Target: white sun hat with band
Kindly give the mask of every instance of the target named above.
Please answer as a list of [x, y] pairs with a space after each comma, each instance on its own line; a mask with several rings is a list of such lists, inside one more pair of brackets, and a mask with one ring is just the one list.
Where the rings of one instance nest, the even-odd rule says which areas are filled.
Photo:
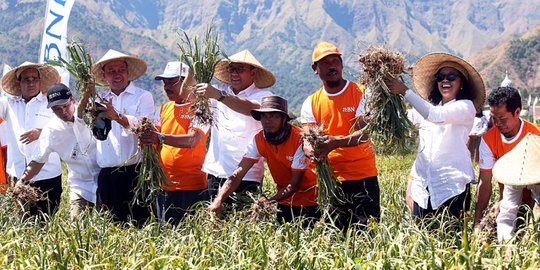
[[275, 84], [276, 80], [274, 74], [262, 65], [253, 55], [249, 50], [244, 50], [242, 51], [222, 60], [216, 65], [215, 70], [214, 78], [226, 84], [230, 84], [230, 75], [227, 69], [230, 63], [239, 63], [248, 64], [257, 68], [259, 68], [255, 76], [254, 82], [256, 87], [261, 89], [270, 87]]
[[141, 76], [145, 73], [147, 69], [147, 65], [145, 61], [140, 58], [134, 56], [130, 56], [120, 52], [110, 49], [101, 59], [92, 66], [92, 73], [94, 77], [96, 82], [101, 85], [108, 86], [108, 84], [103, 75], [103, 66], [112, 61], [118, 60], [122, 60], [127, 63], [128, 73], [128, 80], [131, 81], [135, 80]]
[[499, 182], [506, 185], [521, 186], [540, 184], [540, 136], [529, 133], [509, 152], [502, 156], [495, 164], [492, 171], [493, 173], [493, 177]]
[[12, 69], [8, 72], [2, 77], [2, 87], [5, 92], [16, 97], [21, 95], [20, 83], [19, 79], [22, 72], [30, 68], [34, 68], [39, 72], [40, 80], [40, 91], [45, 94], [51, 85], [60, 81], [60, 76], [54, 67], [48, 64], [40, 64], [29, 62], [25, 62], [19, 66]]
[[420, 58], [413, 67], [413, 74], [412, 79], [413, 85], [417, 93], [424, 99], [428, 100], [430, 94], [433, 89], [436, 82], [435, 74], [442, 68], [447, 67], [453, 68], [462, 73], [468, 82], [470, 89], [476, 96], [473, 101], [475, 107], [477, 111], [480, 111], [485, 103], [486, 93], [484, 81], [476, 69], [466, 61], [459, 57], [448, 53], [437, 52], [428, 54]]
[[173, 62], [168, 62], [162, 74], [158, 75], [153, 79], [157, 80], [161, 80], [170, 78], [181, 77], [187, 77], [189, 72], [189, 66], [179, 61], [171, 61]]

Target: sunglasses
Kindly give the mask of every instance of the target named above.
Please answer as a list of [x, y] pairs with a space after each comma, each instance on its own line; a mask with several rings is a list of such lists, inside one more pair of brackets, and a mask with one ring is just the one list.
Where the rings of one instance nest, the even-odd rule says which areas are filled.
[[449, 80], [447, 81], [452, 81], [456, 80], [457, 76], [458, 78], [459, 76], [457, 73], [453, 72], [449, 72], [445, 74], [443, 73], [437, 73], [435, 76], [435, 77], [438, 83], [444, 80], [445, 79]]

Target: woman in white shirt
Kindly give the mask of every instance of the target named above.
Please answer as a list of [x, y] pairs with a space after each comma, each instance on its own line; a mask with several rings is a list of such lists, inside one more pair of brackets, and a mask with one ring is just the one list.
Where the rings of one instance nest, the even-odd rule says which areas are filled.
[[412, 91], [399, 80], [386, 83], [394, 94], [402, 94], [414, 109], [410, 113], [409, 118], [419, 129], [419, 140], [418, 153], [412, 168], [407, 188], [407, 204], [414, 216], [420, 219], [440, 214], [445, 210], [452, 216], [460, 218], [462, 211], [468, 211], [470, 206], [470, 195], [469, 184], [474, 178], [474, 171], [467, 143], [474, 120], [476, 112], [482, 109], [485, 99], [485, 87], [482, 79], [476, 70], [468, 63], [459, 57], [445, 53], [431, 53], [419, 59], [413, 69], [413, 84], [416, 92]]

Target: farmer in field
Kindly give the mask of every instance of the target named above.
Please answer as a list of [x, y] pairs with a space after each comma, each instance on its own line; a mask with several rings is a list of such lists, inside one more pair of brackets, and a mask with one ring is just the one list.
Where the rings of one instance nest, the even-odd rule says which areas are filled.
[[7, 140], [6, 136], [9, 131], [8, 129], [7, 131], [7, 124], [1, 116], [0, 119], [0, 193], [5, 193], [10, 184], [10, 179], [7, 174], [6, 170], [7, 158]]
[[[45, 64], [37, 64], [26, 62], [6, 73], [2, 80], [2, 89], [12, 96], [8, 98], [3, 114], [9, 127], [8, 136], [7, 171], [10, 176], [16, 179], [21, 178], [26, 166], [31, 160], [32, 155], [36, 150], [42, 129], [50, 119], [54, 117], [53, 112], [47, 106], [46, 92], [51, 85], [59, 80], [59, 74], [52, 66]], [[47, 214], [54, 214], [59, 206], [62, 190], [61, 176], [62, 172], [59, 156], [53, 153], [45, 162], [43, 167], [30, 184], [44, 192], [47, 200], [41, 200], [29, 208], [29, 215], [36, 215], [41, 212]]]
[[352, 223], [365, 226], [369, 218], [380, 219], [380, 198], [375, 155], [370, 141], [360, 130], [365, 124], [362, 119], [363, 108], [361, 101], [365, 87], [356, 83], [345, 80], [342, 76], [343, 65], [342, 54], [334, 44], [322, 41], [315, 46], [312, 56], [312, 69], [319, 77], [322, 83], [322, 87], [304, 101], [301, 111], [301, 122], [304, 129], [308, 129], [310, 125], [323, 125], [323, 132], [330, 139], [314, 152], [308, 142], [304, 140], [304, 150], [306, 155], [315, 159], [320, 159], [327, 156], [330, 164], [337, 178], [341, 183], [341, 187], [347, 201], [337, 205], [334, 212], [336, 225], [346, 230]]
[[[220, 61], [216, 66], [214, 78], [223, 83], [216, 86], [202, 83], [197, 85], [197, 94], [211, 98], [211, 103], [214, 110], [214, 124], [211, 130], [211, 137], [207, 155], [202, 170], [208, 174], [208, 189], [211, 197], [215, 196], [219, 188], [234, 171], [241, 160], [246, 148], [250, 141], [262, 128], [260, 123], [251, 117], [250, 112], [251, 110], [260, 108], [261, 99], [272, 94], [268, 90], [263, 90], [272, 86], [276, 80], [272, 72], [265, 68], [247, 49]], [[235, 192], [257, 192], [262, 181], [264, 169], [262, 160], [256, 162], [243, 178]]]
[[[263, 157], [266, 161], [273, 179], [277, 186], [277, 193], [267, 200], [271, 202], [277, 202], [278, 213], [277, 218], [279, 222], [290, 222], [296, 217], [302, 217], [316, 220], [319, 216], [317, 204], [317, 196], [316, 179], [311, 162], [303, 153], [302, 144], [301, 129], [289, 123], [290, 119], [287, 108], [287, 101], [280, 96], [268, 96], [263, 98], [260, 109], [251, 110], [251, 114], [254, 119], [261, 122], [263, 130], [256, 134], [249, 144], [242, 160], [220, 190], [218, 195], [209, 208], [210, 212], [221, 212], [223, 201], [235, 191], [250, 168]], [[257, 203], [266, 204], [265, 199]]]
[[[528, 132], [513, 149], [497, 160], [493, 168], [493, 176], [500, 183], [504, 183], [504, 188], [499, 206], [499, 212], [497, 218], [497, 234], [499, 241], [510, 240], [515, 230], [524, 221], [518, 222], [521, 209], [523, 206], [523, 197], [526, 191], [536, 199], [536, 203], [540, 206], [540, 136]], [[534, 200], [531, 205], [531, 209], [534, 205]]]
[[75, 101], [69, 88], [63, 84], [54, 84], [48, 89], [47, 96], [48, 103], [47, 107], [51, 109], [56, 116], [51, 119], [43, 128], [41, 134], [37, 147], [30, 160], [32, 160], [28, 165], [19, 182], [30, 182], [41, 171], [51, 154], [55, 153], [59, 155], [61, 160], [67, 164], [68, 174], [67, 182], [70, 189], [70, 214], [72, 219], [77, 218], [82, 211], [89, 207], [93, 207], [96, 201], [97, 179], [100, 169], [96, 160], [96, 141], [84, 122], [80, 117], [75, 115], [76, 110]]
[[[529, 133], [540, 135], [540, 129], [533, 124], [525, 120], [520, 118], [521, 106], [521, 97], [517, 89], [510, 87], [500, 87], [490, 92], [488, 96], [488, 101], [490, 108], [491, 117], [494, 126], [482, 137], [479, 153], [480, 180], [477, 191], [477, 197], [475, 217], [475, 224], [479, 224], [489, 203], [492, 192], [492, 169], [496, 161], [511, 150]], [[522, 217], [519, 221], [518, 227], [522, 224], [527, 212], [528, 206], [535, 205], [529, 190], [525, 189], [523, 193], [519, 216]], [[498, 212], [500, 202], [504, 197], [505, 185], [499, 183], [499, 194], [498, 201], [492, 209], [493, 211]]]
[[162, 189], [166, 192], [158, 197], [158, 217], [163, 220], [178, 224], [186, 213], [195, 203], [208, 200], [207, 185], [207, 175], [201, 170], [206, 154], [205, 144], [208, 136], [209, 126], [196, 124], [193, 120], [194, 112], [190, 109], [196, 96], [183, 85], [184, 80], [188, 80], [188, 66], [177, 61], [168, 63], [163, 73], [155, 77], [155, 80], [161, 80], [165, 91], [170, 101], [161, 107], [160, 122], [158, 130], [142, 134], [139, 138], [142, 144], [153, 144], [161, 146], [160, 155], [163, 168], [169, 182], [168, 185], [162, 184]]
[[143, 60], [137, 57], [127, 55], [114, 50], [109, 50], [99, 61], [92, 66], [92, 73], [97, 83], [110, 87], [101, 94], [105, 108], [103, 112], [104, 116], [112, 121], [112, 128], [105, 140], [97, 142], [97, 161], [101, 169], [98, 179], [98, 204], [102, 207], [111, 211], [115, 220], [125, 222], [131, 219], [138, 225], [142, 225], [149, 217], [150, 212], [147, 207], [135, 204], [131, 208], [129, 204], [134, 196], [133, 188], [137, 182], [138, 176], [136, 168], [141, 158], [141, 154], [138, 150], [138, 138], [129, 130], [136, 125], [142, 117], [154, 115], [154, 101], [151, 93], [136, 86], [133, 82], [145, 73], [147, 66]]
[[409, 117], [418, 128], [420, 137], [417, 156], [413, 165], [407, 186], [406, 201], [414, 216], [420, 220], [445, 213], [457, 218], [461, 217], [464, 211], [468, 211], [470, 206], [470, 182], [475, 178], [473, 166], [467, 144], [474, 120], [476, 112], [481, 109], [485, 101], [485, 87], [481, 77], [474, 67], [464, 60], [456, 56], [445, 53], [430, 53], [419, 59], [414, 66], [412, 81], [416, 92], [410, 89], [399, 80], [386, 83], [393, 93], [404, 95], [405, 99], [414, 109]]

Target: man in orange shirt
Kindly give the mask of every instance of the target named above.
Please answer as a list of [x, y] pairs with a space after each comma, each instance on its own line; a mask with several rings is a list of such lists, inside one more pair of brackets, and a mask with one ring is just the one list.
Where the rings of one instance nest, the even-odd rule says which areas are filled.
[[[490, 108], [491, 118], [494, 125], [482, 138], [480, 145], [479, 155], [480, 179], [477, 191], [477, 197], [475, 217], [475, 224], [479, 224], [488, 205], [492, 192], [492, 169], [496, 161], [511, 150], [529, 133], [540, 135], [540, 129], [533, 124], [520, 118], [521, 106], [521, 97], [517, 89], [510, 87], [499, 87], [491, 92], [487, 98]], [[531, 206], [535, 204], [529, 190], [525, 189], [523, 193], [522, 203]], [[499, 204], [503, 197], [504, 185], [499, 183], [499, 196], [498, 201], [494, 207], [494, 211], [498, 212]], [[520, 216], [524, 216], [525, 212], [522, 209]]]
[[371, 143], [360, 130], [365, 124], [362, 120], [363, 109], [362, 98], [365, 87], [343, 79], [342, 74], [343, 64], [340, 51], [335, 45], [327, 42], [320, 42], [315, 48], [312, 55], [312, 68], [319, 77], [324, 86], [304, 100], [301, 112], [301, 120], [303, 127], [307, 128], [311, 125], [323, 125], [323, 131], [330, 139], [319, 149], [314, 152], [306, 141], [304, 143], [306, 155], [319, 159], [327, 156], [331, 166], [337, 178], [341, 183], [341, 187], [346, 197], [347, 203], [336, 205], [335, 220], [337, 226], [346, 229], [352, 224], [366, 225], [369, 218], [380, 219], [380, 197], [375, 156]]
[[243, 158], [236, 169], [219, 191], [218, 195], [209, 208], [209, 212], [221, 212], [223, 201], [230, 196], [239, 185], [247, 172], [261, 157], [265, 158], [272, 177], [277, 186], [277, 193], [268, 200], [277, 202], [278, 212], [277, 218], [279, 222], [290, 222], [296, 217], [302, 217], [310, 219], [318, 219], [319, 215], [317, 204], [317, 195], [316, 178], [310, 160], [303, 155], [301, 129], [288, 123], [290, 119], [287, 112], [287, 101], [280, 96], [263, 97], [260, 109], [251, 110], [251, 114], [254, 119], [261, 122], [263, 130], [256, 134], [249, 145]]
[[206, 154], [205, 144], [209, 129], [208, 125], [201, 126], [193, 122], [194, 112], [190, 109], [194, 96], [183, 85], [184, 80], [188, 81], [188, 66], [179, 62], [169, 62], [163, 73], [154, 78], [163, 81], [164, 90], [170, 101], [161, 107], [161, 117], [160, 130], [144, 134], [139, 138], [142, 144], [159, 144], [161, 148], [160, 154], [161, 162], [169, 183], [161, 185], [165, 193], [158, 198], [158, 217], [166, 221], [178, 224], [189, 209], [196, 203], [208, 199], [207, 186], [207, 175], [201, 170]]

